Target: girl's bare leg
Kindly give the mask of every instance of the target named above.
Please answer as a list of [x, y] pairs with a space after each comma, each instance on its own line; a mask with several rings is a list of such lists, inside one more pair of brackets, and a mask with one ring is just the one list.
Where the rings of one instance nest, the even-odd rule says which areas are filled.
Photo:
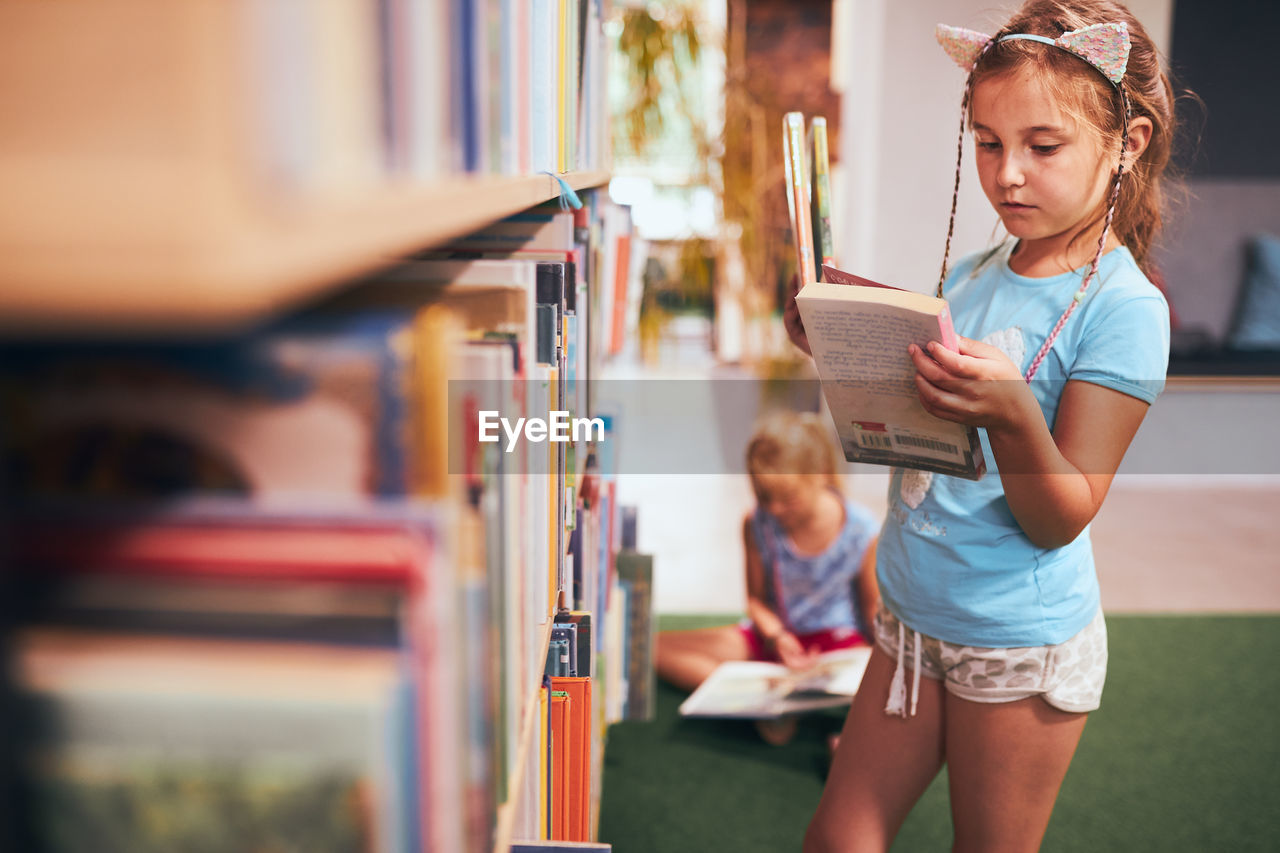
[[947, 694], [945, 704], [947, 758], [956, 852], [1007, 853], [1039, 850], [1061, 784], [1086, 724], [1087, 714], [1062, 712], [1037, 696], [1011, 703], [980, 704]]
[[[878, 648], [874, 648], [867, 669], [844, 726], [822, 797], [805, 838], [804, 853], [856, 853], [887, 850], [907, 814], [942, 766], [944, 757], [943, 736], [943, 689], [940, 682], [927, 678], [920, 679], [917, 712], [914, 717], [887, 716], [884, 711], [895, 663]], [[907, 670], [907, 684], [911, 684], [911, 670]]]
[[739, 628], [735, 625], [701, 629], [659, 632], [656, 641], [655, 667], [657, 675], [680, 689], [692, 691], [722, 662], [730, 660], [747, 660], [750, 655], [750, 649]]

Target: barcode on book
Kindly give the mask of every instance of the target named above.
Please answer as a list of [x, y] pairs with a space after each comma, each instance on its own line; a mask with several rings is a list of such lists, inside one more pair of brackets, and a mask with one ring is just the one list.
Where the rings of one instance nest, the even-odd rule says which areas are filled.
[[960, 456], [960, 450], [956, 445], [925, 438], [910, 435], [898, 434], [894, 438], [900, 444], [919, 449], [930, 450], [947, 454], [953, 456]]
[[895, 448], [890, 437], [884, 433], [856, 430], [855, 433], [859, 446], [870, 449], [878, 449], [891, 450]]
[[[913, 467], [915, 462], [926, 468], [934, 462], [966, 469], [973, 464], [967, 442], [952, 440], [953, 432], [940, 430], [935, 432], [910, 426], [873, 422], [851, 421], [851, 431], [841, 436], [841, 445], [848, 460]], [[930, 470], [947, 470], [944, 468], [930, 468]]]

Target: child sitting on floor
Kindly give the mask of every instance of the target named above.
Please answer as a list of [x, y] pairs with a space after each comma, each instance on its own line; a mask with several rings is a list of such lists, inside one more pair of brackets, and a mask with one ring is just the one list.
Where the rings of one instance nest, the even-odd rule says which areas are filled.
[[[843, 459], [817, 415], [783, 412], [769, 416], [756, 431], [747, 448], [746, 463], [758, 506], [743, 522], [748, 616], [739, 625], [660, 633], [657, 640], [656, 669], [661, 678], [682, 689], [693, 690], [723, 662], [733, 660], [760, 660], [780, 662], [796, 670], [809, 667], [821, 652], [867, 644], [879, 599], [875, 576], [875, 538], [879, 523], [868, 510], [851, 502], [843, 495], [838, 468]], [[759, 727], [769, 742], [786, 742], [795, 730], [794, 720]]]

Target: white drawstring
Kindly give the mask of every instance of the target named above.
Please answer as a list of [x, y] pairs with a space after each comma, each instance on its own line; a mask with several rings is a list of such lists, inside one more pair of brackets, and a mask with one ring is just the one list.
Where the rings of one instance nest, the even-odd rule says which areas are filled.
[[[896, 715], [906, 718], [908, 714], [907, 707], [907, 694], [904, 663], [905, 651], [905, 624], [898, 620], [898, 653], [896, 666], [890, 686], [889, 697], [884, 710], [886, 715]], [[913, 631], [913, 664], [914, 668], [911, 693], [910, 716], [916, 716], [920, 678], [921, 656], [921, 639], [918, 631]]]
[[921, 674], [921, 636], [919, 632], [915, 630], [913, 639], [914, 649], [914, 667], [912, 687], [911, 710], [910, 709], [911, 716], [915, 716], [917, 707], [919, 689]]
[[899, 620], [898, 627], [898, 651], [896, 667], [891, 682], [888, 701], [885, 707], [885, 714], [890, 715], [906, 716], [906, 693], [904, 669], [905, 629], [903, 623]]

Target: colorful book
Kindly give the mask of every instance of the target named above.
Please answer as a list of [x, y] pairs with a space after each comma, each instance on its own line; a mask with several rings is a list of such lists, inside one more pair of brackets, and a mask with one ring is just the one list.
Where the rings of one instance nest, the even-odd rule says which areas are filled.
[[813, 231], [810, 217], [811, 192], [807, 168], [804, 119], [803, 114], [798, 112], [788, 112], [783, 118], [783, 144], [785, 187], [796, 257], [796, 270], [802, 285], [817, 280], [817, 270], [813, 253]]
[[194, 849], [210, 843], [221, 849], [267, 849], [301, 844], [313, 850], [345, 847], [390, 853], [403, 850], [418, 807], [404, 800], [404, 765], [414, 763], [414, 753], [399, 738], [407, 714], [402, 657], [396, 650], [190, 637], [158, 639], [154, 635], [35, 627], [10, 637], [16, 689], [43, 709], [41, 732], [17, 739], [28, 752], [31, 792], [45, 806], [34, 810], [36, 832], [59, 849], [98, 849], [105, 837], [129, 849]]
[[10, 486], [16, 493], [63, 498], [145, 499], [184, 496], [250, 497], [273, 505], [357, 504], [371, 497], [404, 496], [415, 489], [410, 475], [412, 448], [403, 424], [413, 408], [411, 311], [368, 310], [341, 316], [297, 315], [240, 336], [204, 343], [96, 344], [73, 347], [35, 346], [6, 356], [0, 403], [11, 414], [8, 451], [24, 460]]
[[656, 685], [654, 663], [654, 616], [652, 610], [653, 556], [623, 549], [616, 555], [617, 583], [626, 585], [628, 606], [625, 614], [626, 624], [627, 693], [625, 701], [624, 719], [637, 720], [652, 720], [655, 714]]
[[572, 770], [570, 720], [570, 695], [566, 690], [556, 688], [554, 681], [550, 694], [549, 737], [551, 749], [549, 797], [550, 811], [550, 839], [569, 840], [570, 776]]
[[539, 776], [537, 805], [538, 811], [538, 838], [549, 838], [552, 818], [550, 796], [551, 785], [552, 751], [553, 743], [550, 730], [550, 710], [551, 694], [549, 682], [544, 676], [544, 683], [539, 687], [538, 734], [538, 752], [536, 758], [531, 764], [540, 769]]
[[554, 637], [549, 641], [546, 663], [546, 674], [555, 677], [566, 676], [570, 674], [569, 654], [569, 643], [567, 639]]
[[555, 614], [555, 623], [572, 625], [576, 645], [573, 654], [578, 676], [587, 676], [592, 675], [593, 645], [593, 629], [592, 614], [587, 611], [579, 610], [560, 611]]
[[809, 138], [812, 184], [811, 222], [814, 241], [814, 256], [820, 272], [823, 265], [835, 265], [835, 253], [833, 231], [831, 222], [833, 202], [831, 186], [827, 128], [826, 117], [816, 116], [810, 120]]
[[590, 834], [589, 826], [591, 787], [590, 781], [592, 708], [592, 680], [585, 677], [552, 677], [553, 696], [556, 692], [564, 692], [569, 701], [566, 707], [565, 729], [568, 745], [565, 787], [567, 809], [565, 831], [559, 838], [572, 841], [588, 841]]
[[578, 670], [577, 637], [576, 639], [577, 625], [573, 623], [563, 622], [557, 619], [552, 628], [551, 643], [560, 645], [563, 650], [563, 658], [560, 662], [562, 670], [552, 674], [564, 676], [577, 676], [581, 674]]

